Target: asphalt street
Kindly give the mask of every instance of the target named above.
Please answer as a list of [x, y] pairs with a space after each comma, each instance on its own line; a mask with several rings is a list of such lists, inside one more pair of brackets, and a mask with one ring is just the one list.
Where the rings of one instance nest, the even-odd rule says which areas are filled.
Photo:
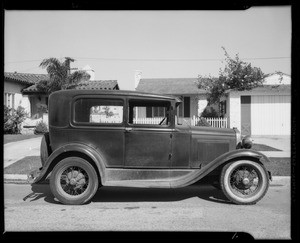
[[248, 232], [256, 239], [290, 239], [291, 219], [290, 205], [291, 201], [290, 190], [290, 177], [276, 177], [272, 183], [266, 196], [255, 205], [242, 206], [233, 204], [227, 201], [222, 192], [207, 184], [196, 184], [185, 188], [175, 189], [152, 189], [136, 188], [104, 187], [100, 188], [91, 202], [85, 205], [78, 206], [62, 205], [52, 195], [48, 184], [39, 185], [19, 184], [4, 184], [4, 195], [5, 231], [9, 232], [40, 231], [179, 231], [196, 232], [200, 231], [219, 232]]

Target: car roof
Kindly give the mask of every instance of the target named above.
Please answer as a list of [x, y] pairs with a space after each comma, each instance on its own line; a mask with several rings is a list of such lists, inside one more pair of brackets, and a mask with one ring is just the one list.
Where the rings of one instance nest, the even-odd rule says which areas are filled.
[[162, 99], [176, 100], [174, 101], [178, 102], [182, 102], [182, 101], [179, 97], [171, 95], [166, 95], [150, 93], [141, 92], [137, 91], [125, 90], [91, 90], [93, 89], [87, 90], [79, 90], [71, 89], [69, 90], [63, 90], [57, 91], [52, 94], [60, 94], [58, 93], [64, 94], [68, 94], [68, 96], [85, 95], [103, 95], [122, 96], [126, 96], [142, 98], [141, 97], [147, 98]]

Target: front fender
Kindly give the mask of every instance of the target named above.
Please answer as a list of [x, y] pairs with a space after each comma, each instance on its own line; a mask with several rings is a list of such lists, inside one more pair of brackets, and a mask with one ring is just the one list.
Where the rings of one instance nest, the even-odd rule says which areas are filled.
[[[100, 174], [101, 180], [102, 182], [106, 180], [105, 171], [105, 158], [97, 151], [93, 148], [84, 144], [78, 143], [71, 143], [63, 146], [53, 151], [46, 161], [45, 164], [39, 172], [34, 172], [35, 176], [31, 176], [35, 178], [31, 179], [32, 183], [37, 183], [43, 181], [50, 172], [53, 167], [52, 164], [55, 163], [56, 159], [61, 155], [65, 153], [72, 152], [80, 153], [84, 154], [94, 161], [97, 167]], [[27, 178], [31, 178], [29, 174]]]
[[171, 182], [171, 187], [181, 187], [189, 185], [194, 183], [198, 181], [207, 175], [221, 165], [226, 163], [227, 162], [232, 160], [245, 159], [251, 159], [257, 161], [266, 167], [267, 170], [269, 175], [269, 179], [272, 180], [271, 174], [269, 168], [271, 162], [268, 157], [261, 153], [260, 152], [248, 149], [239, 149], [237, 150], [233, 150], [223, 154], [212, 161], [199, 170], [197, 170], [189, 175], [182, 178], [180, 178]]
[[[271, 174], [271, 162], [269, 158], [267, 156], [260, 152], [254, 150], [248, 149], [237, 149], [239, 150], [234, 150], [227, 153], [219, 157], [222, 162], [223, 160], [223, 163], [230, 160], [246, 158], [252, 158], [258, 161], [266, 168], [269, 174], [269, 178], [272, 179]], [[225, 158], [222, 157], [224, 156]]]
[[269, 179], [272, 180], [272, 178], [270, 170], [271, 162], [269, 158], [262, 153], [254, 150], [248, 149], [236, 149], [238, 150], [233, 150], [223, 154], [207, 165], [202, 169], [204, 169], [208, 166], [207, 171], [209, 172], [205, 174], [207, 174], [212, 171], [219, 166], [227, 162], [228, 161], [242, 159], [253, 159], [263, 165], [267, 170], [269, 175]]

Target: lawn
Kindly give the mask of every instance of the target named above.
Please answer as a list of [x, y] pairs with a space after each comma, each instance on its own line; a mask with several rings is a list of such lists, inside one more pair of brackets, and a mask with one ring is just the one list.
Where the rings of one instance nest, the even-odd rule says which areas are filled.
[[39, 156], [28, 156], [16, 162], [5, 168], [4, 169], [4, 174], [27, 174], [31, 171], [37, 169], [41, 167], [41, 161]]
[[[41, 164], [40, 157], [38, 156], [28, 156], [5, 168], [4, 170], [4, 174], [26, 174], [30, 172], [32, 170], [40, 168], [42, 166]], [[271, 171], [273, 176], [290, 176], [291, 174], [290, 158], [269, 158], [272, 162], [272, 166], [270, 168]]]
[[4, 144], [11, 143], [9, 142], [14, 142], [28, 139], [33, 138], [40, 137], [43, 135], [36, 135], [32, 134], [28, 135], [16, 134], [5, 134], [4, 137]]

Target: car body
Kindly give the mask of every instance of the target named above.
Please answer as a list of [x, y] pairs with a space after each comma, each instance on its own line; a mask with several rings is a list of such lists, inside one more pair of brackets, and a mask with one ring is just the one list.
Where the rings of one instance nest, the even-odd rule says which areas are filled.
[[259, 152], [251, 150], [251, 140], [248, 136], [242, 140], [240, 132], [236, 129], [191, 126], [182, 119], [179, 114], [179, 109], [182, 102], [178, 97], [144, 93], [132, 91], [67, 90], [52, 93], [49, 97], [49, 132], [43, 136], [41, 147], [41, 154], [42, 168], [29, 174], [27, 179], [32, 183], [39, 183], [49, 177], [51, 190], [56, 198], [64, 204], [82, 204], [87, 202], [93, 197], [99, 186], [114, 186], [160, 188], [176, 188], [190, 185], [205, 177], [217, 178], [217, 184], [231, 201], [238, 204], [254, 204], [264, 196], [267, 191], [271, 174], [268, 168], [270, 161], [266, 156]]

